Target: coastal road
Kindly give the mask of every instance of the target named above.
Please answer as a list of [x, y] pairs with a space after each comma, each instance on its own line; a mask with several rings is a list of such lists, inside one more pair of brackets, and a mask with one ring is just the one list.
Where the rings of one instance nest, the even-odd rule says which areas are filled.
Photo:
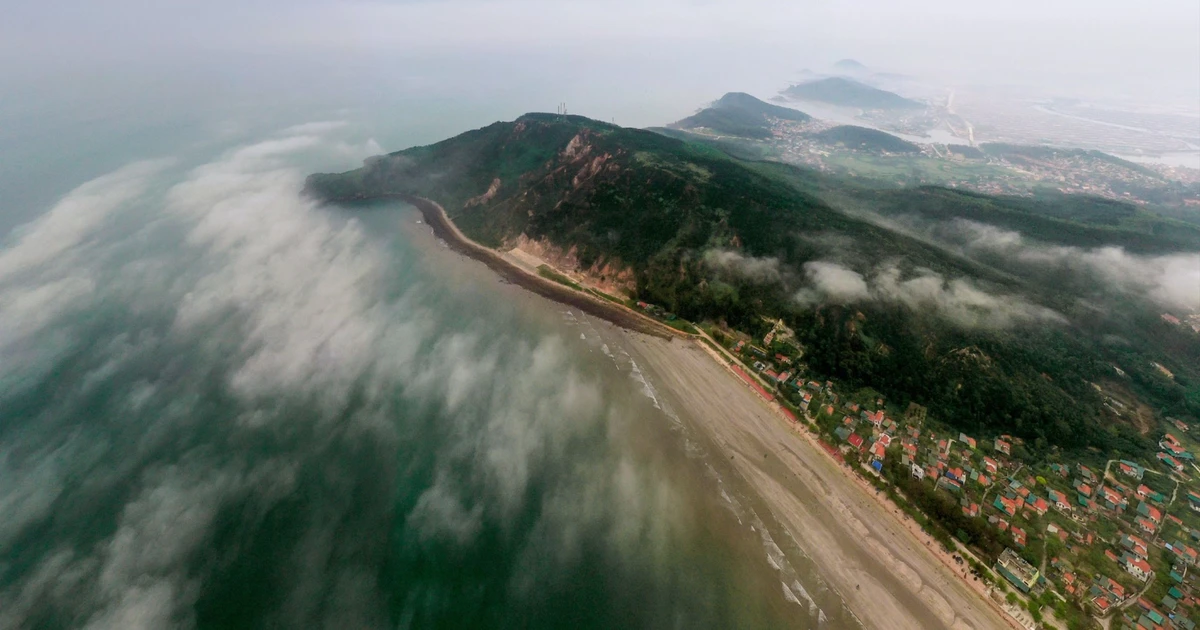
[[820, 568], [820, 573], [868, 628], [927, 629], [984, 629], [1012, 627], [1000, 614], [936, 558], [915, 535], [894, 519], [879, 502], [815, 445], [796, 435], [773, 410], [694, 343], [663, 340], [629, 333], [627, 348], [680, 417], [704, 434], [762, 499], [778, 522]]

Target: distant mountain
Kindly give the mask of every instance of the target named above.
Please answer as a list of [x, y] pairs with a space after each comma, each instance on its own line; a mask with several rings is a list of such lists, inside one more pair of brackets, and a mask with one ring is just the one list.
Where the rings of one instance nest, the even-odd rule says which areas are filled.
[[748, 138], [766, 138], [771, 136], [770, 123], [772, 118], [800, 122], [812, 119], [807, 114], [787, 107], [770, 104], [745, 93], [731, 92], [694, 115], [674, 123], [672, 127], [682, 129], [692, 129], [705, 128], [719, 134], [733, 135]]
[[829, 144], [840, 144], [852, 149], [875, 151], [885, 151], [891, 153], [920, 153], [921, 150], [919, 146], [890, 134], [873, 129], [850, 125], [842, 125], [812, 134], [812, 137]]
[[853, 59], [843, 59], [833, 64], [834, 68], [840, 71], [855, 73], [860, 73], [868, 70], [867, 66]]
[[894, 93], [872, 87], [851, 79], [834, 77], [794, 85], [783, 91], [784, 95], [793, 100], [803, 100], [821, 102], [841, 106], [869, 109], [920, 109], [925, 106], [920, 102], [902, 97]]

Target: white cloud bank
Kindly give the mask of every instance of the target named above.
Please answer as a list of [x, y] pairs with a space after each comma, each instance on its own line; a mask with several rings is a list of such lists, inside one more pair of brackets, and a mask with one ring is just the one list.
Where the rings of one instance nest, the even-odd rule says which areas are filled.
[[969, 255], [984, 253], [999, 255], [1024, 264], [1073, 270], [1091, 275], [1121, 291], [1146, 297], [1165, 307], [1190, 312], [1200, 310], [1200, 252], [1152, 256], [1132, 254], [1119, 247], [1087, 248], [1045, 245], [1032, 242], [1016, 232], [972, 221], [958, 220], [949, 225], [945, 232], [952, 241], [962, 243], [963, 252]]
[[1060, 314], [1014, 295], [994, 295], [981, 289], [969, 280], [961, 278], [949, 279], [929, 269], [917, 269], [907, 275], [896, 264], [879, 266], [868, 277], [834, 262], [814, 261], [805, 264], [804, 269], [809, 285], [794, 296], [800, 302], [806, 304], [837, 303], [845, 304], [872, 301], [902, 305], [915, 312], [931, 312], [965, 328], [1006, 328], [1027, 322], [1066, 322]]

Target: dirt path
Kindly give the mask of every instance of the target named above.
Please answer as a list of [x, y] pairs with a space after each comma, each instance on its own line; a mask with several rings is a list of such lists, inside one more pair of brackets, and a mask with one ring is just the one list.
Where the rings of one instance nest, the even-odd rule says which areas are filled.
[[892, 517], [876, 498], [814, 444], [798, 438], [783, 419], [696, 344], [666, 341], [630, 334], [629, 349], [673, 407], [731, 456], [736, 470], [753, 486], [796, 542], [821, 568], [821, 574], [837, 591], [868, 628], [1008, 628], [1009, 622], [940, 561], [913, 533]]

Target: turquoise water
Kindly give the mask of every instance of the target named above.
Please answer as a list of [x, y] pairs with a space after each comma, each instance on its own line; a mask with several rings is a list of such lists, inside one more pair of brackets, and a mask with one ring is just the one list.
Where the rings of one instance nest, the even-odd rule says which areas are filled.
[[596, 346], [596, 323], [497, 280], [489, 271], [442, 248], [405, 206], [382, 205], [352, 210], [320, 207], [299, 195], [305, 173], [346, 168], [381, 149], [378, 138], [419, 138], [415, 127], [381, 127], [350, 113], [343, 118], [254, 116], [239, 122], [201, 116], [140, 126], [134, 119], [111, 120], [63, 154], [48, 125], [21, 144], [28, 159], [5, 162], [7, 242], [0, 252], [0, 628], [67, 628], [816, 627], [826, 614], [785, 598], [779, 571], [766, 559], [762, 539], [722, 497], [713, 471], [624, 365]]

